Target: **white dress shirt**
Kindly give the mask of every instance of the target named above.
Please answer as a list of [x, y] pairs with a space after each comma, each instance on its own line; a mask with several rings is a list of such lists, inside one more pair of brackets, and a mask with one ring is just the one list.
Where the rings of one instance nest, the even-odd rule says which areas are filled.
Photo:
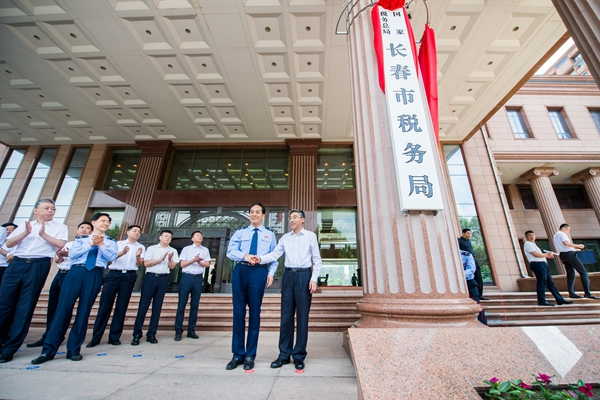
[[[30, 258], [54, 257], [56, 253], [57, 248], [49, 243], [40, 236], [39, 232], [41, 225], [37, 220], [31, 221], [32, 232], [19, 243], [16, 249], [13, 253], [15, 257]], [[53, 238], [66, 241], [68, 240], [68, 229], [66, 225], [53, 219], [45, 224], [45, 232]], [[11, 237], [15, 237], [24, 232], [26, 228], [26, 224], [24, 223], [19, 225], [11, 235]]]
[[308, 231], [303, 228], [297, 235], [294, 231], [289, 232], [282, 236], [274, 250], [265, 256], [261, 256], [261, 263], [265, 264], [275, 261], [285, 252], [285, 264], [286, 268], [308, 268], [313, 267], [311, 281], [317, 282], [322, 265], [322, 260], [320, 255], [318, 242], [315, 233]]
[[554, 235], [553, 239], [556, 251], [559, 253], [564, 252], [571, 252], [575, 250], [574, 248], [566, 246], [563, 242], [566, 241], [570, 243], [571, 242], [567, 234], [561, 231], [559, 231]]
[[[58, 264], [57, 265], [58, 269], [65, 270], [69, 270], [71, 266], [72, 262], [71, 258], [67, 255], [68, 256], [63, 257], [63, 262]], [[74, 242], [75, 241], [69, 241], [64, 247], [65, 249], [70, 250]]]
[[130, 243], [129, 240], [123, 240], [117, 241], [118, 251], [120, 252], [127, 246], [129, 247], [129, 251], [125, 254], [123, 256], [119, 257], [110, 265], [109, 269], [114, 270], [138, 270], [137, 260], [137, 256], [136, 256], [138, 249], [142, 249], [140, 256], [143, 259], [145, 256], [145, 246], [136, 241], [134, 244]]
[[[173, 256], [172, 261], [179, 264], [179, 260], [177, 250], [169, 246], [163, 248], [160, 244], [156, 244], [158, 245], [149, 246], [145, 254], [145, 260], [154, 260], [162, 258], [164, 254], [169, 252], [173, 252]], [[150, 273], [165, 274], [169, 273], [171, 269], [170, 269], [168, 265], [169, 259], [167, 254], [167, 257], [159, 263], [153, 266], [146, 269], [146, 271]]]
[[[192, 259], [199, 254], [202, 259], [202, 262], [206, 261], [210, 261], [210, 255], [209, 250], [205, 247], [192, 244], [183, 248], [181, 253], [180, 260], [188, 261]], [[205, 267], [201, 266], [198, 262], [195, 262], [182, 269], [182, 273], [191, 274], [195, 275], [203, 273]]]
[[543, 254], [543, 251], [534, 243], [529, 241], [525, 241], [524, 246], [524, 251], [527, 258], [529, 262], [547, 262], [546, 258], [537, 257], [530, 253], [535, 252], [542, 254]]

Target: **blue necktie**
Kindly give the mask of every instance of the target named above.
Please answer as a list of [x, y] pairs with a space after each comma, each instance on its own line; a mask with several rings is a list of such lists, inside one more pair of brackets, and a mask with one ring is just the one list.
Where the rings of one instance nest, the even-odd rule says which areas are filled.
[[95, 268], [96, 261], [98, 252], [98, 248], [99, 247], [95, 246], [89, 250], [85, 263], [85, 268], [89, 271], [90, 271]]
[[254, 232], [252, 237], [251, 244], [249, 252], [249, 254], [253, 255], [257, 255], [258, 235], [259, 228], [254, 228]]

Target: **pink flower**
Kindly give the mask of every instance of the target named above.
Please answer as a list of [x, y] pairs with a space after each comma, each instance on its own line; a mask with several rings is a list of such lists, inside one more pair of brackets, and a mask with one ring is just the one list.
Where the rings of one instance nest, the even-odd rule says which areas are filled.
[[521, 382], [517, 385], [520, 387], [526, 389], [530, 389], [531, 387], [531, 386], [523, 382]]
[[497, 377], [493, 377], [490, 379], [490, 383], [494, 384], [495, 383], [499, 382], [499, 379]]
[[551, 377], [545, 374], [538, 373], [538, 375], [537, 380], [545, 384], [547, 384], [551, 383]]
[[578, 387], [579, 392], [583, 393], [584, 394], [588, 397], [593, 397], [593, 393], [591, 391], [592, 387], [590, 384], [586, 384], [583, 386]]

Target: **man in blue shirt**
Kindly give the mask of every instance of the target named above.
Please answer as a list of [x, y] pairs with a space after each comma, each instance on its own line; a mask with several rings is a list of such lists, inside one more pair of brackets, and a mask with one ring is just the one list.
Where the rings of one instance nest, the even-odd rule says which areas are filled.
[[[227, 253], [229, 259], [236, 262], [232, 277], [233, 323], [232, 350], [233, 358], [227, 365], [226, 370], [236, 369], [238, 365], [244, 364], [244, 370], [252, 370], [254, 366], [254, 360], [256, 356], [260, 326], [260, 312], [266, 284], [267, 288], [272, 284], [274, 275], [278, 265], [277, 261], [272, 262], [269, 267], [265, 264], [256, 264], [254, 256], [266, 255], [276, 247], [276, 239], [274, 233], [262, 225], [266, 210], [262, 203], [255, 203], [250, 208], [249, 217], [252, 225], [236, 231], [230, 241]], [[246, 305], [249, 309], [249, 320], [247, 340], [244, 340], [245, 327]]]
[[72, 261], [71, 268], [65, 279], [60, 295], [55, 317], [45, 339], [41, 355], [30, 362], [34, 364], [41, 364], [54, 358], [62, 341], [70, 323], [74, 304], [79, 300], [75, 321], [68, 338], [66, 358], [75, 361], [80, 361], [83, 357], [80, 353], [81, 346], [85, 340], [90, 312], [101, 287], [103, 279], [103, 273], [108, 264], [117, 258], [118, 248], [115, 240], [105, 235], [106, 230], [110, 229], [111, 219], [108, 213], [97, 213], [92, 216], [91, 221], [94, 229], [90, 236], [77, 237], [69, 252], [69, 256]]
[[474, 252], [471, 241], [472, 231], [468, 228], [462, 229], [462, 235], [458, 238], [458, 242], [460, 250], [464, 251], [468, 251], [473, 257], [475, 263], [476, 269], [474, 276], [474, 278], [477, 284], [478, 292], [479, 296], [479, 300], [489, 300], [483, 296], [483, 281], [482, 277], [481, 268], [475, 258]]

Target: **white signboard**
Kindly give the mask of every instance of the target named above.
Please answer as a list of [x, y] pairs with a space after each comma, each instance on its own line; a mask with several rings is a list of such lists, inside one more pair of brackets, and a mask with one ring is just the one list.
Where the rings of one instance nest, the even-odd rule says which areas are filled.
[[402, 9], [391, 11], [379, 7], [382, 37], [386, 96], [398, 183], [400, 202], [402, 210], [443, 210], [440, 182], [436, 168], [432, 143], [435, 139], [431, 131], [430, 117], [417, 75], [416, 64], [412, 49], [412, 44], [407, 31], [407, 23]]

